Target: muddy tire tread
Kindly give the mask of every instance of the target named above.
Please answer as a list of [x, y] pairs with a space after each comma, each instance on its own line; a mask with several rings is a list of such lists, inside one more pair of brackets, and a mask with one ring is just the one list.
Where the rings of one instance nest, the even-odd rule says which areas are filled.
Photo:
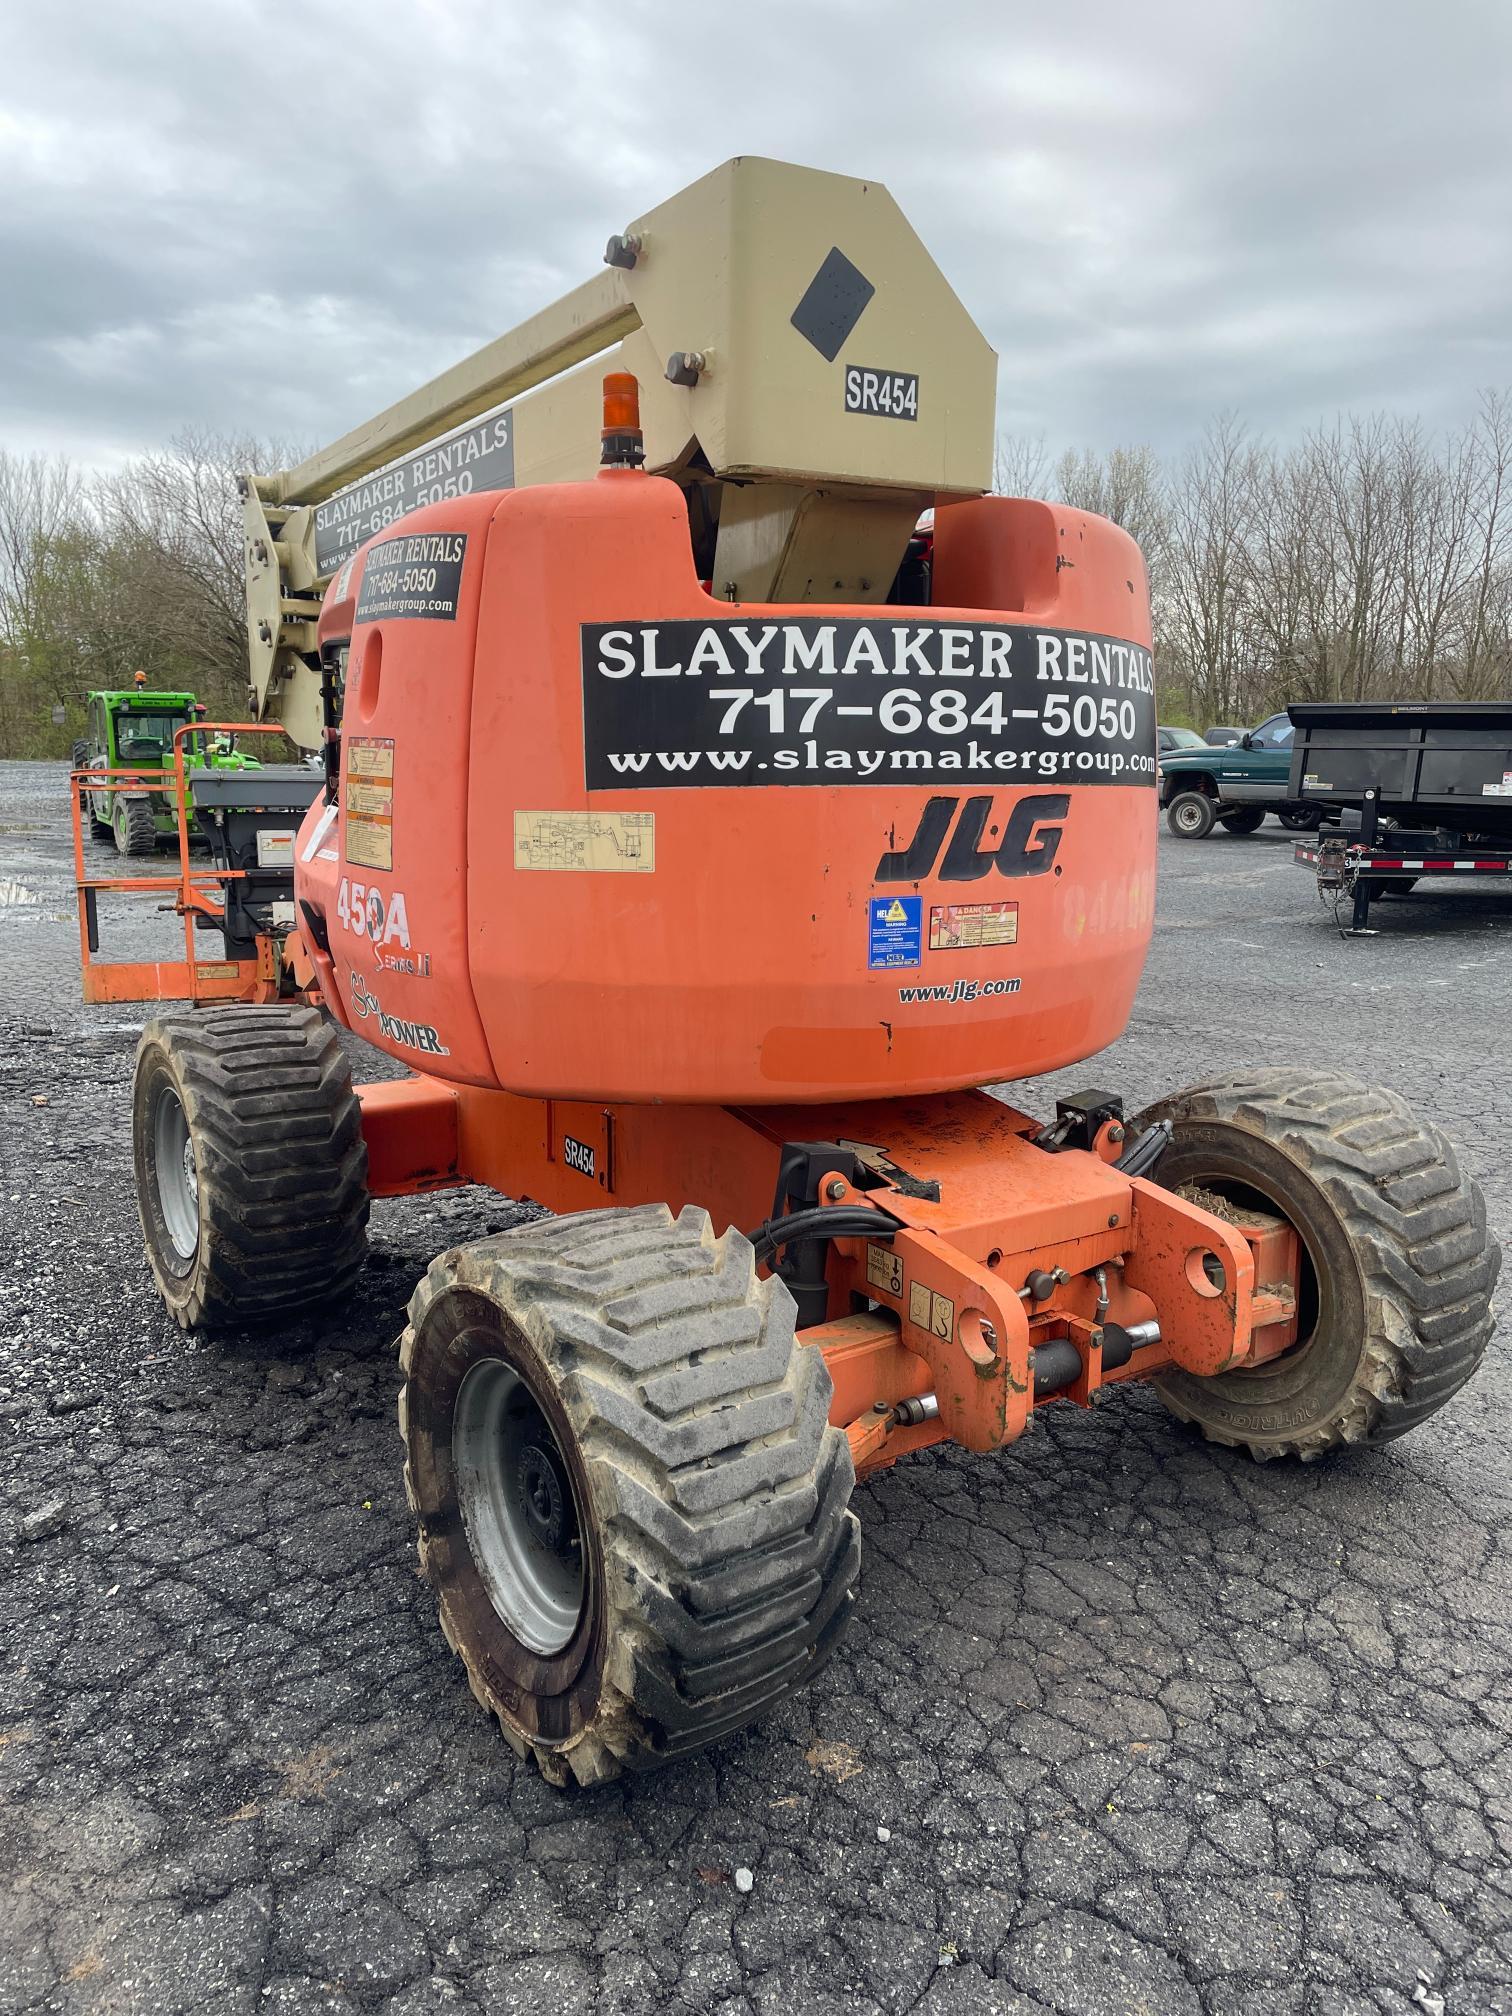
[[117, 840], [118, 850], [128, 857], [137, 857], [154, 853], [156, 846], [156, 825], [150, 804], [140, 800], [127, 800], [124, 810], [125, 845], [121, 848], [119, 834]]
[[[1495, 1328], [1489, 1301], [1500, 1271], [1501, 1252], [1490, 1236], [1480, 1187], [1463, 1173], [1453, 1142], [1393, 1092], [1336, 1074], [1279, 1069], [1209, 1079], [1145, 1110], [1134, 1126], [1183, 1117], [1228, 1120], [1264, 1136], [1292, 1153], [1351, 1224], [1364, 1280], [1370, 1334], [1345, 1417], [1334, 1430], [1309, 1430], [1255, 1452], [1312, 1459], [1341, 1442], [1379, 1445], [1405, 1433], [1442, 1406], [1477, 1371]], [[1166, 1392], [1167, 1405], [1220, 1445], [1254, 1447], [1244, 1436], [1204, 1420]]]
[[253, 1321], [323, 1303], [349, 1291], [365, 1259], [368, 1213], [367, 1152], [349, 1066], [334, 1027], [312, 1008], [281, 1004], [237, 1005], [156, 1017], [141, 1041], [165, 1040], [183, 1080], [199, 1168], [205, 1265], [190, 1297], [174, 1312], [185, 1329]]
[[[860, 1530], [848, 1507], [854, 1472], [845, 1436], [827, 1425], [832, 1383], [820, 1352], [795, 1346], [793, 1300], [781, 1282], [757, 1279], [751, 1245], [733, 1229], [715, 1240], [707, 1212], [689, 1206], [676, 1219], [659, 1204], [536, 1221], [438, 1257], [414, 1294], [400, 1359], [408, 1377], [416, 1331], [431, 1300], [459, 1284], [481, 1288], [525, 1331], [551, 1370], [579, 1441], [598, 1512], [613, 1631], [604, 1689], [616, 1697], [563, 1752], [532, 1751], [547, 1776], [559, 1780], [564, 1767], [585, 1784], [661, 1763], [746, 1725], [812, 1677], [834, 1650], [854, 1605]], [[438, 1585], [443, 1630], [468, 1669], [470, 1685], [517, 1741], [448, 1618], [446, 1588]]]

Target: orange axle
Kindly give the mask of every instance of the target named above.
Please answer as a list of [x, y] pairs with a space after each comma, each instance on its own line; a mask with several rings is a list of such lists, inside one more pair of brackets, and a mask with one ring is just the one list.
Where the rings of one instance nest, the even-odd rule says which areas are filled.
[[[475, 1182], [564, 1211], [653, 1202], [702, 1202], [718, 1222], [754, 1227], [767, 1217], [786, 1142], [834, 1143], [836, 1162], [815, 1184], [820, 1207], [875, 1215], [877, 1236], [861, 1231], [827, 1241], [818, 1316], [800, 1335], [824, 1354], [833, 1382], [832, 1423], [847, 1430], [857, 1471], [889, 1465], [908, 1452], [945, 1440], [985, 1453], [1021, 1435], [1037, 1406], [1058, 1398], [1089, 1406], [1099, 1387], [1173, 1366], [1204, 1376], [1268, 1360], [1297, 1339], [1297, 1233], [1265, 1212], [1224, 1218], [1111, 1164], [1107, 1122], [1092, 1150], [1038, 1146], [1036, 1122], [988, 1095], [971, 1091], [848, 1106], [787, 1108], [662, 1107], [541, 1100], [419, 1076], [359, 1087], [372, 1195], [405, 1195]], [[801, 1298], [810, 1290], [790, 1258], [779, 1270]]]
[[361, 552], [330, 587], [319, 629], [327, 664], [343, 666], [339, 787], [300, 831], [296, 880], [308, 975], [337, 1019], [422, 1075], [361, 1088], [371, 1190], [392, 1195], [475, 1181], [566, 1213], [610, 1205], [694, 1204], [747, 1229], [795, 1295], [803, 1339], [823, 1351], [858, 1470], [945, 1439], [982, 1452], [1012, 1441], [1050, 1397], [1088, 1405], [1101, 1384], [1174, 1366], [1202, 1375], [1259, 1362], [1295, 1340], [1297, 1238], [1278, 1221], [1218, 1216], [1119, 1167], [1125, 1134], [1116, 1100], [1050, 1130], [971, 1087], [1049, 1070], [1099, 1050], [1124, 1028], [1153, 914], [1153, 686], [1142, 562], [1126, 534], [1088, 515], [995, 498], [950, 505], [937, 513], [930, 603], [732, 607], [694, 578], [683, 494], [640, 471], [633, 379], [606, 380], [604, 472], [598, 481], [465, 499], [417, 512]]

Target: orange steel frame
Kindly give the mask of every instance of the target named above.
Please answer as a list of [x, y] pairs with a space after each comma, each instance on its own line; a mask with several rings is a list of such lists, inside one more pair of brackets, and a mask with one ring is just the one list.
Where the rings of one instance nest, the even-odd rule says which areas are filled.
[[[832, 1107], [676, 1107], [536, 1099], [417, 1075], [359, 1086], [371, 1193], [385, 1199], [473, 1182], [568, 1213], [614, 1204], [703, 1204], [720, 1225], [757, 1226], [772, 1210], [780, 1150], [786, 1141], [843, 1141], [940, 1183], [937, 1203], [886, 1183], [860, 1188], [838, 1168], [817, 1185], [824, 1204], [885, 1210], [902, 1230], [830, 1242], [828, 1317], [801, 1337], [825, 1356], [835, 1390], [830, 1418], [847, 1432], [858, 1472], [878, 1470], [938, 1440], [986, 1453], [1023, 1434], [1034, 1412], [1034, 1352], [1063, 1338], [1078, 1349], [1080, 1374], [1051, 1396], [1091, 1408], [1098, 1388], [1170, 1367], [1203, 1374], [1263, 1363], [1296, 1342], [1297, 1233], [1263, 1213], [1236, 1225], [1115, 1166], [1120, 1145], [1106, 1126], [1091, 1148], [1051, 1152], [1035, 1144], [1036, 1122], [984, 1093], [950, 1093]], [[193, 865], [182, 738], [199, 732], [278, 733], [272, 724], [208, 722], [176, 731], [171, 770], [74, 770], [73, 813], [84, 1000], [274, 1000], [291, 982], [318, 1003], [321, 965], [294, 930], [282, 951], [260, 938], [256, 960], [197, 960], [195, 916], [225, 917], [215, 893], [245, 871]], [[88, 875], [82, 841], [87, 789], [164, 788], [171, 779], [177, 809], [178, 875]], [[108, 962], [96, 959], [95, 892], [170, 891], [183, 924], [183, 960]], [[1118, 1367], [1103, 1368], [1103, 1321], [1133, 1325], [1159, 1319], [1161, 1339]], [[1038, 1303], [1025, 1293], [1029, 1273], [1057, 1274], [1055, 1291]], [[899, 1420], [899, 1403], [933, 1394], [934, 1417]]]
[[[257, 957], [252, 960], [203, 960], [196, 955], [196, 916], [220, 923], [225, 907], [215, 898], [229, 881], [244, 877], [245, 871], [191, 862], [184, 738], [198, 733], [280, 733], [274, 723], [195, 722], [175, 731], [173, 768], [149, 770], [122, 766], [71, 771], [74, 854], [83, 997], [88, 1002], [182, 999], [198, 1003], [227, 1000], [264, 1001], [279, 998], [282, 960], [274, 940], [259, 936]], [[112, 793], [139, 788], [167, 791], [172, 786], [177, 819], [178, 873], [169, 875], [92, 874], [83, 854], [87, 792], [102, 789]], [[159, 961], [114, 961], [97, 958], [99, 943], [97, 897], [100, 891], [173, 894], [172, 908], [183, 918], [184, 958]]]
[[[543, 1100], [418, 1076], [359, 1087], [373, 1195], [405, 1195], [474, 1182], [563, 1211], [648, 1202], [703, 1204], [719, 1225], [755, 1226], [771, 1214], [780, 1150], [785, 1141], [828, 1140], [885, 1151], [892, 1165], [939, 1181], [939, 1202], [910, 1196], [886, 1183], [858, 1188], [837, 1169], [820, 1182], [821, 1203], [881, 1208], [904, 1226], [893, 1237], [837, 1239], [830, 1244], [828, 1316], [802, 1336], [825, 1354], [835, 1388], [830, 1419], [848, 1432], [858, 1472], [887, 1465], [914, 1449], [949, 1440], [980, 1453], [1003, 1446], [1027, 1429], [1034, 1409], [1034, 1354], [1041, 1345], [1068, 1338], [1081, 1358], [1080, 1376], [1053, 1396], [1088, 1407], [1099, 1387], [1175, 1366], [1203, 1375], [1263, 1363], [1297, 1340], [1297, 1234], [1261, 1212], [1242, 1223], [1219, 1219], [1188, 1200], [1113, 1167], [1120, 1148], [1105, 1126], [1091, 1150], [1048, 1151], [1035, 1144], [1036, 1122], [985, 1093], [963, 1092], [833, 1107], [745, 1108], [619, 1105]], [[1119, 1367], [1102, 1368], [1102, 1322], [1130, 1324], [1159, 1320], [1162, 1337]], [[1062, 1270], [1054, 1295], [1037, 1304], [1022, 1292], [1031, 1272]], [[897, 1403], [933, 1394], [939, 1414], [916, 1423], [896, 1419]]]
[[[1037, 1122], [987, 1094], [970, 1091], [827, 1107], [746, 1108], [610, 1104], [535, 1098], [418, 1075], [359, 1086], [372, 1195], [408, 1195], [474, 1182], [566, 1212], [644, 1202], [705, 1205], [717, 1223], [753, 1227], [771, 1214], [781, 1146], [794, 1140], [844, 1142], [880, 1167], [874, 1187], [858, 1186], [837, 1168], [819, 1182], [822, 1203], [885, 1210], [902, 1229], [830, 1242], [827, 1319], [802, 1335], [825, 1355], [834, 1386], [831, 1420], [847, 1432], [858, 1473], [889, 1465], [913, 1450], [946, 1440], [983, 1453], [1015, 1439], [1033, 1419], [1035, 1350], [1064, 1338], [1077, 1350], [1080, 1373], [1049, 1397], [1090, 1407], [1098, 1388], [1175, 1366], [1200, 1375], [1266, 1362], [1297, 1340], [1298, 1235], [1259, 1211], [1243, 1223], [1219, 1219], [1189, 1200], [1114, 1167], [1121, 1145], [1106, 1125], [1090, 1149], [1049, 1152], [1035, 1144]], [[293, 990], [319, 1003], [319, 965], [296, 930], [283, 950], [261, 938], [256, 961], [197, 960], [194, 917], [222, 918], [215, 892], [244, 872], [191, 863], [183, 737], [194, 732], [278, 732], [272, 724], [208, 723], [176, 731], [173, 770], [74, 771], [71, 776], [84, 995], [89, 1002], [161, 998], [266, 1001]], [[82, 849], [85, 792], [161, 786], [171, 778], [177, 796], [179, 859], [177, 876], [88, 875]], [[172, 892], [185, 929], [185, 958], [160, 962], [105, 962], [94, 958], [93, 895], [100, 890]], [[1162, 1336], [1117, 1367], [1102, 1366], [1103, 1322], [1131, 1325], [1158, 1320]], [[939, 1201], [907, 1194], [886, 1181], [887, 1165], [935, 1179]], [[932, 1394], [939, 1410], [930, 1419], [899, 1419], [899, 1404]], [[1035, 1271], [1056, 1276], [1055, 1293], [1036, 1303], [1024, 1286]]]

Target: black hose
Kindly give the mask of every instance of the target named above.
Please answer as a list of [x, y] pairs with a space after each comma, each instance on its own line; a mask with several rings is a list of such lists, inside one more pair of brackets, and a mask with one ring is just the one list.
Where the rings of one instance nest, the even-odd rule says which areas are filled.
[[901, 1222], [881, 1211], [860, 1204], [810, 1207], [765, 1221], [748, 1234], [758, 1262], [768, 1261], [776, 1251], [795, 1241], [809, 1239], [860, 1238], [888, 1240], [903, 1228]]
[[1171, 1122], [1163, 1120], [1153, 1124], [1130, 1143], [1113, 1166], [1121, 1173], [1131, 1177], [1147, 1177], [1163, 1156], [1172, 1139], [1173, 1130]]

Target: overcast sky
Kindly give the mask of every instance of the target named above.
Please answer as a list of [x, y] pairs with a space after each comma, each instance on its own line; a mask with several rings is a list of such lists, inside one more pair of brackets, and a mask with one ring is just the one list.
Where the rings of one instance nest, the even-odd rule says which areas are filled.
[[102, 465], [191, 425], [320, 443], [597, 271], [606, 234], [733, 153], [765, 153], [885, 181], [999, 354], [1000, 425], [1075, 447], [1145, 441], [1176, 450], [1223, 407], [1282, 439], [1341, 408], [1385, 408], [1443, 426], [1470, 416], [1478, 387], [1512, 385], [1512, 10], [1508, 0], [1139, 0], [1052, 8], [1009, 0], [702, 0], [491, 0], [300, 0], [0, 0], [0, 448], [61, 450]]

